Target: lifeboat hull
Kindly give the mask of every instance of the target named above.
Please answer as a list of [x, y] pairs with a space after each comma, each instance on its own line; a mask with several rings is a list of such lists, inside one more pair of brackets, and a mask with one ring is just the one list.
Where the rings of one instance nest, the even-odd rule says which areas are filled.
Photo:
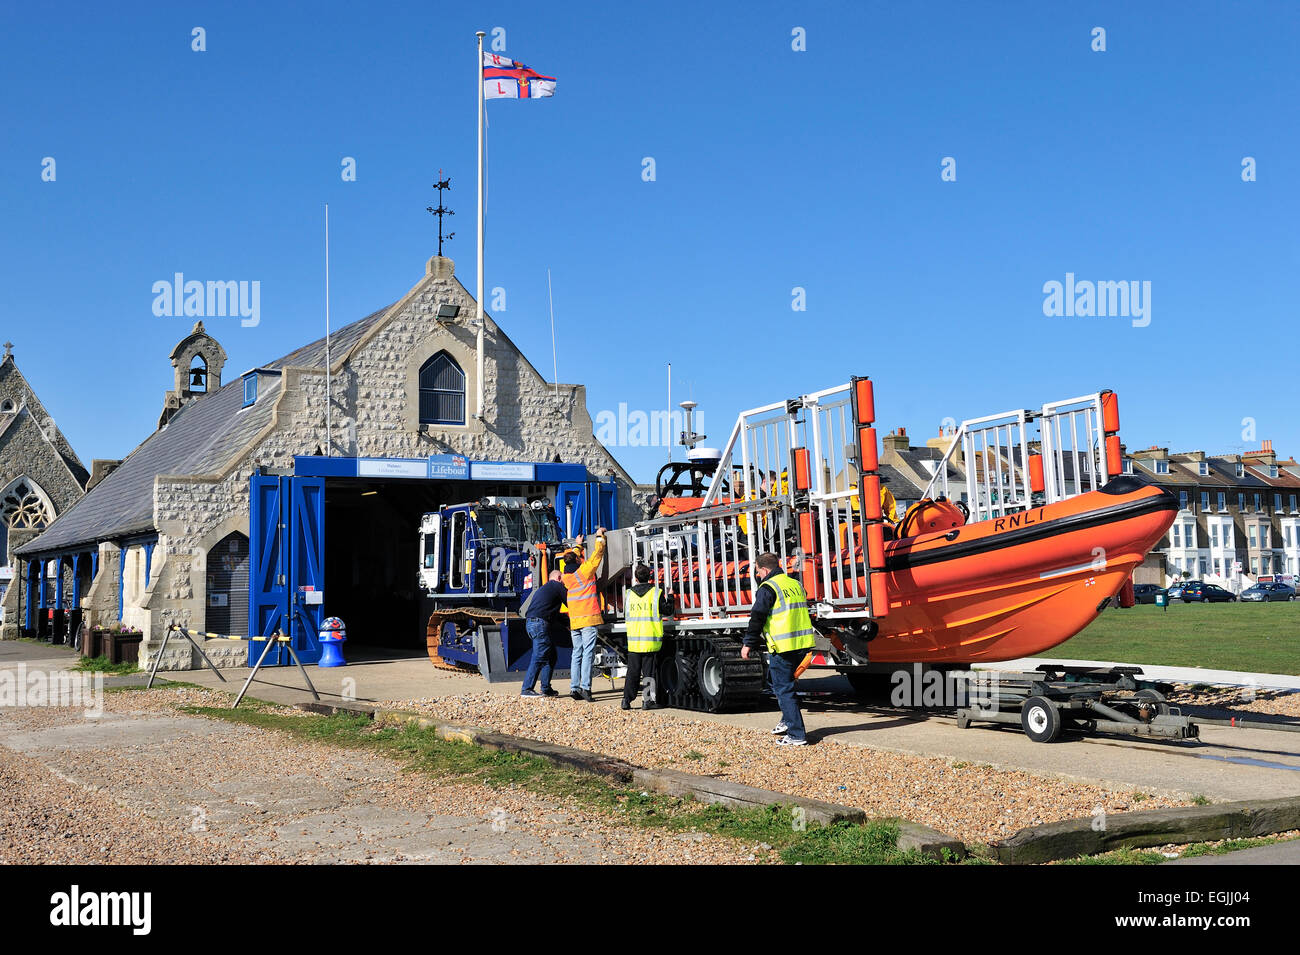
[[890, 613], [877, 620], [880, 630], [869, 646], [872, 662], [988, 663], [1039, 654], [1066, 641], [1092, 622], [1170, 527], [1178, 508], [1177, 500], [1162, 488], [1122, 476], [1102, 489], [1025, 512], [886, 544]]

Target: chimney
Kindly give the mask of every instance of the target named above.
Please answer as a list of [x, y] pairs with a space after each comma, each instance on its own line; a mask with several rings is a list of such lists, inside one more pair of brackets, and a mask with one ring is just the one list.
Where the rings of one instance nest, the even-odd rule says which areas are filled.
[[1261, 450], [1245, 452], [1241, 457], [1243, 461], [1254, 464], [1263, 464], [1272, 465], [1277, 463], [1276, 455], [1273, 448], [1271, 439], [1263, 441]]
[[92, 459], [91, 474], [85, 489], [88, 492], [121, 465], [122, 460], [102, 459]]
[[895, 453], [909, 450], [909, 440], [906, 434], [905, 429], [900, 427], [896, 432], [892, 431], [882, 439], [882, 448], [885, 453]]

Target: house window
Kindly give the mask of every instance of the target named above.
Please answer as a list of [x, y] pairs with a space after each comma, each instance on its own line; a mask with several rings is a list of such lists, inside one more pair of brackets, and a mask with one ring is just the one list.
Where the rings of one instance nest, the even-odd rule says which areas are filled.
[[1208, 572], [1208, 560], [1203, 557], [1199, 559], [1199, 572], [1202, 577], [1206, 576]]
[[1244, 477], [1245, 471], [1244, 464], [1239, 462], [1235, 466], [1235, 473], [1237, 477]]
[[1278, 465], [1274, 464], [1268, 466], [1268, 473], [1270, 478], [1277, 478], [1279, 474]]
[[243, 407], [247, 407], [255, 403], [257, 399], [257, 374], [249, 374], [243, 378], [244, 392]]
[[421, 367], [419, 375], [419, 396], [420, 424], [444, 424], [463, 425], [465, 421], [465, 405], [466, 393], [465, 374], [457, 363], [445, 352], [441, 352], [431, 358]]
[[1208, 462], [1203, 461], [1198, 463], [1198, 473], [1201, 475], [1209, 475], [1209, 467]]
[[1216, 548], [1219, 547], [1219, 528], [1218, 524], [1212, 523], [1209, 528], [1211, 533], [1211, 545]]
[[1210, 508], [1210, 501], [1209, 492], [1202, 491], [1201, 494], [1201, 508], [1202, 512], [1208, 512]]
[[1217, 510], [1221, 512], [1226, 510], [1226, 492], [1217, 492]]
[[1261, 566], [1262, 574], [1267, 575], [1271, 573], [1271, 557], [1266, 555], [1261, 558]]
[[1176, 523], [1171, 527], [1172, 539], [1172, 546], [1176, 549], [1181, 547], [1180, 539], [1181, 529], [1181, 525]]
[[1180, 509], [1185, 511], [1188, 507], [1188, 491], [1180, 491]]
[[1262, 549], [1267, 549], [1271, 547], [1271, 527], [1268, 525], [1260, 525], [1260, 545]]
[[1133, 463], [1131, 458], [1125, 458], [1123, 461], [1123, 473], [1133, 475]]
[[1262, 513], [1261, 502], [1261, 493], [1253, 493], [1253, 511], [1257, 513]]
[[1279, 493], [1275, 493], [1273, 499], [1273, 504], [1274, 512], [1278, 514], [1283, 512], [1282, 495]]
[[1238, 508], [1240, 512], [1245, 513], [1246, 511], [1246, 495], [1243, 493], [1238, 493]]
[[1289, 509], [1292, 514], [1297, 513], [1297, 495], [1293, 494], [1289, 496]]
[[1158, 459], [1155, 462], [1155, 473], [1160, 474], [1169, 474], [1169, 464], [1168, 460]]
[[1253, 524], [1248, 526], [1249, 540], [1249, 545], [1252, 549], [1258, 547], [1257, 526]]

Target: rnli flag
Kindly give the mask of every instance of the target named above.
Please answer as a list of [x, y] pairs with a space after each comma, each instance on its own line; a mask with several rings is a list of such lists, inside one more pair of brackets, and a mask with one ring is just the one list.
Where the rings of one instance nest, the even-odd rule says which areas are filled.
[[483, 78], [485, 98], [529, 98], [548, 97], [554, 94], [556, 83], [555, 77], [544, 76], [521, 63], [499, 54], [484, 52], [483, 57]]

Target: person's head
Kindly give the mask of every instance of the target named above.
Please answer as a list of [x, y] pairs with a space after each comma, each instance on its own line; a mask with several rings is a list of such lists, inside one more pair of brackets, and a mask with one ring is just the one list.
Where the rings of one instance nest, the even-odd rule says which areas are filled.
[[652, 580], [653, 574], [650, 567], [643, 564], [638, 564], [634, 571], [634, 577], [637, 583], [648, 583]]
[[769, 552], [760, 555], [757, 560], [757, 564], [761, 576], [765, 578], [781, 571], [781, 567], [780, 558], [774, 553]]
[[553, 569], [548, 576], [548, 580], [553, 581], [560, 581], [562, 578], [562, 572], [558, 569]]
[[565, 574], [569, 574], [576, 573], [580, 567], [581, 563], [575, 554], [567, 554], [561, 559], [560, 566], [561, 571]]

